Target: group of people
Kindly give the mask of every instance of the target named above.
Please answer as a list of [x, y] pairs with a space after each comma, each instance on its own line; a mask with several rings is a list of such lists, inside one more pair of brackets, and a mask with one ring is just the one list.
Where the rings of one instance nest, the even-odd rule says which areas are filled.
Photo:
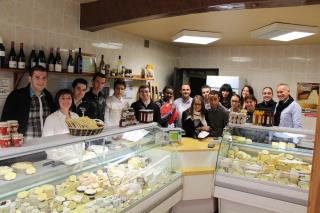
[[153, 121], [158, 123], [163, 127], [180, 127], [185, 130], [186, 136], [193, 137], [197, 137], [198, 133], [202, 131], [209, 132], [211, 136], [217, 137], [222, 135], [223, 130], [228, 121], [229, 111], [238, 112], [242, 109], [247, 109], [247, 122], [252, 122], [252, 114], [256, 108], [261, 108], [274, 111], [274, 125], [295, 128], [302, 128], [301, 119], [301, 108], [293, 99], [290, 95], [290, 90], [288, 84], [278, 84], [277, 89], [278, 104], [273, 99], [273, 89], [270, 87], [263, 88], [262, 93], [263, 101], [258, 104], [251, 86], [245, 85], [242, 90], [240, 96], [234, 93], [231, 86], [227, 84], [222, 85], [219, 91], [212, 90], [207, 84], [201, 88], [202, 94], [196, 95], [194, 98], [190, 97], [191, 89], [188, 84], [182, 85], [180, 91], [181, 97], [174, 100], [174, 89], [167, 85], [163, 90], [163, 97], [159, 100], [152, 100], [150, 88], [146, 85], [140, 86], [138, 90], [138, 100], [130, 105], [124, 98], [126, 87], [125, 81], [119, 79], [114, 82], [114, 94], [109, 97], [105, 97], [102, 90], [106, 82], [106, 76], [97, 72], [92, 79], [92, 87], [87, 91], [89, 86], [87, 80], [81, 78], [73, 80], [72, 89], [62, 89], [57, 92], [54, 99], [48, 90], [46, 89], [48, 74], [46, 69], [40, 66], [35, 66], [30, 70], [28, 78], [29, 83], [26, 87], [12, 91], [7, 98], [3, 110], [1, 118], [2, 121], [11, 120], [18, 120], [19, 124], [19, 132], [24, 134], [28, 138], [32, 138], [67, 133], [68, 129], [65, 120], [69, 118], [76, 118], [80, 116], [87, 116], [93, 119], [99, 119], [105, 122], [106, 126], [114, 126], [119, 125], [122, 110], [130, 107], [134, 109], [137, 120], [139, 120], [139, 111], [142, 109], [149, 109], [153, 110]]

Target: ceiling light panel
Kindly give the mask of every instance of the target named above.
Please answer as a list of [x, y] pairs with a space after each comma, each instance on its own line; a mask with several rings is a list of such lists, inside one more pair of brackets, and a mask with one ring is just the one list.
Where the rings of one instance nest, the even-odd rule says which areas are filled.
[[222, 38], [220, 33], [205, 32], [199, 31], [183, 30], [177, 34], [172, 38], [173, 42], [186, 43], [194, 44], [198, 44], [205, 45], [216, 41]]
[[271, 24], [253, 31], [251, 31], [251, 36], [252, 38], [265, 39], [281, 41], [289, 41], [309, 36], [313, 35], [319, 32], [319, 27], [313, 26], [298, 25], [292, 24], [278, 23], [274, 23], [272, 24]]

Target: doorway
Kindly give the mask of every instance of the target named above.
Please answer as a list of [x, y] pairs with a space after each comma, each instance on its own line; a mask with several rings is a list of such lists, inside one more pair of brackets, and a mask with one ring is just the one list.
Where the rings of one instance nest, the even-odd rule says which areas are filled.
[[217, 68], [175, 68], [173, 79], [174, 94], [176, 98], [180, 97], [180, 89], [182, 84], [189, 84], [191, 88], [191, 97], [193, 97], [196, 95], [201, 95], [201, 87], [206, 84], [206, 79], [208, 75], [219, 75], [219, 69]]

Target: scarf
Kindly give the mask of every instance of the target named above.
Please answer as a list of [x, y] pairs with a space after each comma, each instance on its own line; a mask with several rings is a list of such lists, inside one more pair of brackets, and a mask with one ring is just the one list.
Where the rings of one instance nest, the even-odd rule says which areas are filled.
[[192, 117], [190, 114], [187, 118], [187, 119], [192, 118], [190, 119], [194, 121], [194, 126], [197, 127], [200, 123], [204, 126], [207, 126], [207, 123], [204, 117], [205, 116], [200, 115], [203, 113], [199, 112], [194, 111]]
[[279, 101], [277, 108], [276, 106], [276, 111], [274, 115], [274, 126], [279, 126], [280, 122], [280, 118], [282, 111], [290, 105], [294, 100], [289, 94], [289, 98], [285, 101]]

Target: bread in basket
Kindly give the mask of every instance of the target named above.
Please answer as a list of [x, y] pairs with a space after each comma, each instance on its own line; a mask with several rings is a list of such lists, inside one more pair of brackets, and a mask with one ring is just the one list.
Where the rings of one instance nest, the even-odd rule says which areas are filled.
[[101, 133], [104, 127], [104, 122], [98, 119], [90, 119], [89, 117], [85, 116], [86, 117], [81, 117], [73, 119], [67, 119], [66, 122], [69, 129], [71, 135], [80, 136], [86, 136], [93, 135]]

